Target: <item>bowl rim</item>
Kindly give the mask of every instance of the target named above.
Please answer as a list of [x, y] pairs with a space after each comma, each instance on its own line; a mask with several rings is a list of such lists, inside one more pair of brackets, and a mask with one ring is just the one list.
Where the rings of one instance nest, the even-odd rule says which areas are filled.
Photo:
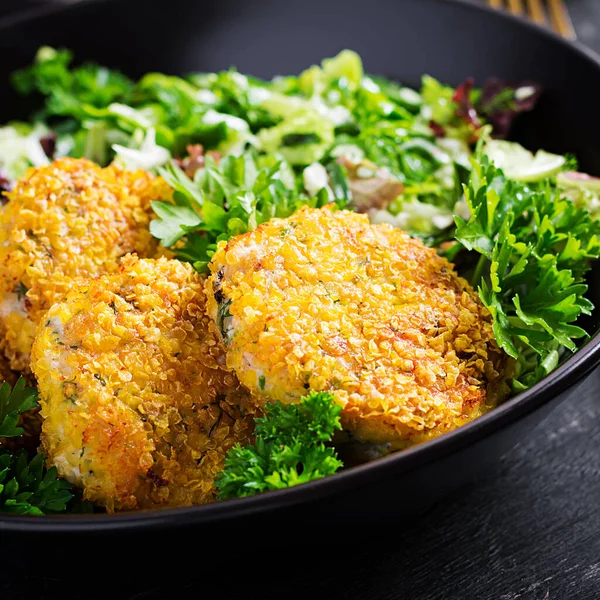
[[[128, 531], [179, 527], [248, 516], [316, 500], [325, 497], [334, 491], [338, 492], [365, 485], [372, 481], [396, 474], [405, 473], [430, 463], [441, 457], [453, 454], [533, 412], [564, 392], [593, 371], [600, 363], [600, 331], [553, 372], [531, 388], [515, 396], [491, 411], [471, 422], [428, 442], [321, 479], [294, 487], [249, 497], [188, 507], [143, 510], [106, 515], [47, 515], [41, 516], [0, 514], [0, 532], [31, 533], [80, 533]], [[576, 41], [567, 40], [550, 30], [525, 19], [495, 10], [486, 5], [473, 3], [469, 0], [451, 0], [457, 10], [482, 11], [491, 15], [554, 41], [596, 67], [600, 74], [600, 55]], [[74, 12], [93, 4], [110, 3], [116, 0], [83, 0], [75, 3], [35, 7], [0, 19], [0, 31], [58, 13]], [[429, 0], [438, 3], [449, 0]]]

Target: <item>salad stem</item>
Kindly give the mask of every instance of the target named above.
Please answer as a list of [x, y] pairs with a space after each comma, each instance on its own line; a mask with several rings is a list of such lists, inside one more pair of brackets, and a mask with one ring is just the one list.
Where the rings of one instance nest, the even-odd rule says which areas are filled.
[[479, 258], [471, 279], [471, 284], [474, 288], [477, 287], [481, 280], [485, 269], [489, 261], [483, 254]]

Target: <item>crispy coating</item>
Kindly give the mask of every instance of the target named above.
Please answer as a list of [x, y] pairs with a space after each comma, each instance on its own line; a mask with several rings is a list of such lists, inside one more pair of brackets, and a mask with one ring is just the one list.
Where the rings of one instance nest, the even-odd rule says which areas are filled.
[[491, 317], [465, 280], [457, 276], [451, 264], [421, 242], [388, 225], [370, 225], [367, 216], [350, 212], [304, 208], [288, 219], [272, 219], [251, 232], [220, 244], [210, 266], [212, 273], [207, 282], [208, 309], [226, 344], [228, 365], [261, 402], [271, 399], [294, 403], [309, 390], [331, 390], [343, 407], [342, 424], [359, 441], [389, 444], [395, 450], [436, 436], [483, 414], [504, 391], [500, 381], [505, 357], [494, 341]]
[[252, 436], [252, 405], [246, 410], [247, 396], [234, 375], [224, 368], [225, 355], [206, 311], [202, 278], [187, 264], [164, 258], [148, 260], [125, 256], [117, 272], [75, 287], [62, 302], [54, 305], [38, 328], [32, 351], [32, 369], [38, 379], [43, 419], [42, 443], [51, 463], [57, 466], [60, 475], [83, 488], [85, 497], [112, 510], [188, 505], [208, 502], [215, 499], [214, 476], [222, 468], [224, 453], [236, 443], [248, 443]]
[[61, 299], [74, 283], [116, 269], [120, 257], [132, 251], [145, 258], [156, 254], [156, 242], [149, 233], [150, 200], [170, 198], [171, 191], [165, 182], [143, 171], [127, 171], [115, 166], [102, 168], [84, 159], [63, 158], [43, 167], [30, 169], [7, 196], [9, 201], [0, 212], [0, 334], [4, 340], [2, 346], [14, 370], [26, 370], [36, 325], [48, 308]]

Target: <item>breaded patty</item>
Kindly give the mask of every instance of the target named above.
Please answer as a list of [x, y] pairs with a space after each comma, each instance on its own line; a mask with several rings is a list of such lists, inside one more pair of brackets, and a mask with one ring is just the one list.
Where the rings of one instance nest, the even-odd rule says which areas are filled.
[[42, 442], [50, 464], [56, 465], [61, 476], [83, 488], [85, 497], [112, 510], [206, 503], [215, 499], [214, 476], [222, 467], [224, 453], [237, 442], [248, 443], [252, 436], [252, 406], [246, 410], [247, 396], [234, 375], [225, 369], [225, 354], [206, 311], [202, 278], [187, 264], [172, 259], [142, 260], [130, 256], [124, 258], [117, 272], [74, 287], [62, 302], [54, 305], [38, 328], [30, 365], [38, 381], [43, 421]]
[[88, 160], [64, 158], [42, 167], [30, 169], [7, 196], [9, 201], [0, 212], [0, 336], [5, 355], [9, 358], [12, 368], [18, 370], [27, 369], [35, 328], [44, 313], [78, 281], [116, 269], [120, 257], [131, 252], [144, 256], [154, 256], [156, 244], [148, 230], [151, 212], [149, 205], [151, 200], [170, 198], [171, 191], [164, 181], [143, 171], [128, 171], [112, 166], [103, 169]]
[[388, 225], [371, 225], [367, 216], [329, 208], [311, 209], [306, 207], [287, 219], [274, 219], [245, 234], [220, 243], [210, 266], [212, 273], [207, 282], [208, 309], [226, 344], [228, 366], [261, 403], [271, 399], [294, 403], [310, 390], [331, 390], [343, 408], [342, 425], [360, 441], [390, 444], [392, 448], [400, 448], [434, 437], [480, 415], [494, 404], [503, 387], [500, 381], [505, 357], [494, 341], [491, 316], [464, 279], [458, 277], [451, 264], [421, 242]]

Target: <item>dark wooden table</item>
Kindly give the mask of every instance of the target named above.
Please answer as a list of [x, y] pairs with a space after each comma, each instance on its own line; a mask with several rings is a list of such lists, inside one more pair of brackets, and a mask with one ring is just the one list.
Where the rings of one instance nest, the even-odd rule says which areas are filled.
[[[170, 599], [285, 600], [289, 598], [336, 598], [359, 600], [600, 600], [600, 371], [592, 376], [578, 394], [568, 400], [484, 478], [409, 526], [391, 523], [387, 530], [373, 532], [372, 539], [336, 545], [334, 532], [323, 532], [322, 545], [330, 549], [329, 553], [310, 549], [295, 554], [288, 564], [280, 558], [277, 568], [270, 568], [270, 556], [278, 555], [277, 543], [264, 557], [264, 568], [253, 576], [238, 576], [235, 563], [225, 576], [209, 577], [205, 570], [212, 561], [227, 561], [227, 552], [214, 541], [198, 539], [196, 549], [161, 549], [160, 540], [149, 550], [147, 572], [132, 571], [127, 580], [117, 583], [110, 578], [111, 564], [91, 564], [89, 576], [70, 572], [68, 564], [52, 577], [38, 577], [34, 568], [0, 573], [0, 600], [56, 600], [76, 597], [87, 600], [157, 600]], [[600, 2], [596, 0], [572, 0], [568, 2], [580, 40], [600, 52]], [[198, 552], [198, 570], [160, 573], [160, 555], [173, 551]], [[6, 0], [0, 0], [0, 13], [11, 8]], [[73, 552], [86, 552], [84, 541]], [[23, 0], [13, 0], [13, 7], [23, 7]]]

